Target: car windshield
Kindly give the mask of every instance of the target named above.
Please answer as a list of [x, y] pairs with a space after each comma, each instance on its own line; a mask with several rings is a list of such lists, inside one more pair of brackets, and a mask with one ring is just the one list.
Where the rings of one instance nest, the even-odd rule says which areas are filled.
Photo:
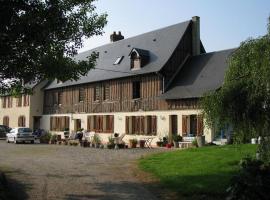
[[19, 128], [18, 131], [20, 133], [30, 133], [33, 131], [29, 128]]

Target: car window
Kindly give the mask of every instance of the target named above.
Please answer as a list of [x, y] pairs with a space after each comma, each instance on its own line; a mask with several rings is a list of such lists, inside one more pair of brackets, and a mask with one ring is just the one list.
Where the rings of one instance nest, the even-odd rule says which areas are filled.
[[11, 129], [10, 133], [15, 133], [15, 129]]
[[27, 132], [28, 133], [33, 131], [29, 128], [19, 128], [18, 131], [20, 133]]

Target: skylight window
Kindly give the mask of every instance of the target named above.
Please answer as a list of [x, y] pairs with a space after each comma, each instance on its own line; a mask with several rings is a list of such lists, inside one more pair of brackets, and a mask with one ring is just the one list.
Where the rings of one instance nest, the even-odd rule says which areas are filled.
[[124, 56], [120, 56], [122, 57], [118, 57], [114, 63], [114, 65], [116, 65], [120, 64]]

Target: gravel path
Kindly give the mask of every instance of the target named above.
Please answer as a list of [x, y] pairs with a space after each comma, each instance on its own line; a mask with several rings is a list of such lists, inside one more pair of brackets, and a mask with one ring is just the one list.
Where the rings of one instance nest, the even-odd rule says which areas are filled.
[[136, 178], [131, 168], [133, 161], [147, 154], [157, 152], [163, 150], [157, 149], [139, 149], [113, 150], [75, 147], [58, 145], [24, 144], [8, 144], [4, 141], [0, 141], [0, 169], [7, 172], [7, 175], [18, 182], [11, 187], [19, 193], [20, 199], [41, 199], [45, 200], [58, 199], [78, 200], [91, 199], [105, 200], [106, 199], [127, 199], [131, 200], [142, 199], [152, 200], [157, 199], [153, 194], [146, 189], [144, 184], [140, 183]]

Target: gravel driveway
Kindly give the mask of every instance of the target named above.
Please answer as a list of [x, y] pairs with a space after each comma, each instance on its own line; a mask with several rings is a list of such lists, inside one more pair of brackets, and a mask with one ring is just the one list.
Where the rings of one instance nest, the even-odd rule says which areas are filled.
[[0, 141], [0, 169], [8, 173], [6, 174], [18, 183], [12, 185], [13, 189], [19, 193], [19, 199], [42, 199], [46, 200], [57, 199], [68, 199], [72, 200], [95, 199], [101, 200], [110, 199], [126, 199], [130, 200], [141, 199], [153, 200], [157, 198], [150, 192], [146, 188], [134, 175], [134, 171], [131, 169], [134, 161], [142, 156], [162, 150], [158, 149], [137, 149], [115, 150], [73, 147], [73, 146], [30, 144], [8, 144], [4, 141]]

